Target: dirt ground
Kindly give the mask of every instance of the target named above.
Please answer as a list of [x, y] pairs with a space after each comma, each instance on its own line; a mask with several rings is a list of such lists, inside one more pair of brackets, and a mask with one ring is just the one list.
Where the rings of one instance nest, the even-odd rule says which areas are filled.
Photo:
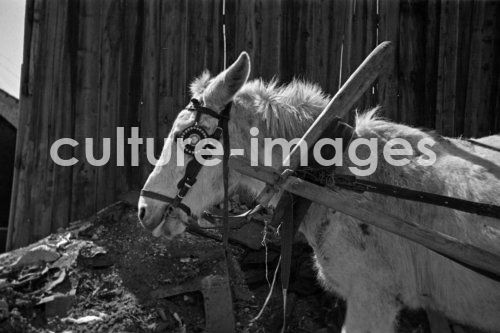
[[[0, 332], [203, 332], [206, 326], [204, 300], [202, 292], [187, 288], [184, 292], [173, 292], [177, 286], [188, 286], [202, 277], [222, 274], [225, 270], [222, 247], [218, 241], [190, 234], [170, 242], [152, 237], [138, 225], [135, 208], [124, 203], [119, 203], [90, 220], [75, 222], [70, 228], [26, 248], [0, 255]], [[272, 298], [262, 317], [254, 322], [250, 322], [260, 310], [269, 291], [266, 275], [266, 250], [250, 250], [242, 246], [232, 245], [231, 250], [236, 262], [231, 281], [234, 304], [234, 314], [237, 332], [279, 332], [283, 316], [279, 280]], [[315, 281], [310, 248], [306, 245], [295, 245], [287, 316], [289, 332], [312, 332], [316, 333], [339, 332], [345, 315], [344, 301], [322, 291]], [[401, 316], [402, 332], [428, 332], [428, 326], [424, 312], [408, 312]], [[274, 247], [267, 252], [268, 274], [270, 280], [279, 255]]]

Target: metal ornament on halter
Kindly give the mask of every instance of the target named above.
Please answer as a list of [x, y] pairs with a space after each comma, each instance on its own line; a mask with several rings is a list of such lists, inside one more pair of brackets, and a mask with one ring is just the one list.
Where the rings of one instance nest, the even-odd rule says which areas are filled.
[[[228, 127], [229, 115], [232, 104], [230, 101], [220, 113], [214, 111], [201, 105], [201, 102], [196, 99], [192, 99], [190, 104], [185, 109], [189, 111], [196, 112], [195, 123], [182, 131], [179, 137], [186, 143], [183, 148], [185, 155], [194, 156], [196, 152], [195, 147], [201, 140], [209, 138], [219, 140], [223, 137], [223, 150], [224, 152], [223, 161], [225, 165], [229, 156], [229, 140]], [[182, 203], [182, 200], [197, 180], [197, 176], [203, 166], [195, 157], [188, 162], [184, 176], [177, 184], [178, 191], [174, 199], [158, 193], [142, 189], [139, 195], [168, 203], [170, 207], [182, 209], [188, 216], [191, 216], [191, 211], [189, 207]], [[212, 135], [208, 135], [205, 129], [198, 124], [202, 114], [208, 115], [219, 120], [218, 124]], [[227, 182], [228, 174], [227, 168], [223, 168], [223, 174], [224, 182]], [[224, 198], [228, 196], [226, 185], [224, 191]], [[209, 143], [202, 148], [212, 148]], [[205, 160], [208, 157], [204, 156]]]
[[208, 133], [201, 127], [196, 123], [194, 125], [190, 126], [181, 132], [179, 137], [182, 141], [184, 145], [184, 151], [187, 155], [194, 156], [196, 152], [195, 148], [198, 143], [203, 140], [209, 138]]

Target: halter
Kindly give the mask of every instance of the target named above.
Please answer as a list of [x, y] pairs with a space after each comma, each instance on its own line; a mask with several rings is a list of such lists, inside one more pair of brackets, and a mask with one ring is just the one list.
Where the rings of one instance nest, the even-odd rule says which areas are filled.
[[[209, 138], [219, 140], [223, 136], [223, 160], [224, 194], [225, 202], [228, 195], [228, 188], [227, 184], [228, 180], [227, 161], [229, 157], [229, 143], [228, 122], [232, 103], [230, 101], [220, 113], [214, 111], [201, 105], [200, 101], [196, 99], [192, 99], [190, 104], [185, 109], [189, 111], [196, 112], [195, 123], [183, 130], [179, 136], [185, 143], [188, 138], [191, 141], [184, 146], [184, 153], [191, 156], [196, 155], [195, 146], [201, 140]], [[190, 189], [197, 181], [197, 177], [203, 165], [194, 157], [187, 165], [185, 173], [182, 179], [177, 184], [178, 191], [174, 199], [170, 197], [154, 192], [145, 190], [141, 190], [140, 195], [167, 203], [174, 208], [180, 208], [189, 216], [191, 216], [191, 209], [181, 202]], [[199, 125], [199, 121], [202, 114], [208, 115], [214, 118], [218, 119], [218, 124], [211, 136]], [[208, 148], [211, 144], [207, 144], [204, 148]]]

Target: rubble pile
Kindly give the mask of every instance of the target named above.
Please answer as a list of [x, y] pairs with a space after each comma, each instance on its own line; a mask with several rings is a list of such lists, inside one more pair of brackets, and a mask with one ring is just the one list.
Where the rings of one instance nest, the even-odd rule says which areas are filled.
[[[227, 268], [222, 247], [217, 240], [218, 228], [203, 231], [215, 237], [205, 237], [188, 233], [170, 242], [153, 237], [138, 225], [135, 207], [125, 202], [119, 202], [106, 208], [90, 219], [72, 223], [70, 227], [26, 247], [0, 255], [0, 332], [189, 332], [218, 331], [225, 325], [233, 324], [237, 332], [279, 332], [282, 321], [282, 304], [279, 282], [262, 318], [252, 323], [269, 292], [269, 287], [279, 256], [279, 237], [276, 230], [264, 229], [270, 216], [265, 213], [257, 214], [251, 222], [231, 233], [231, 264]], [[340, 332], [345, 310], [343, 302], [323, 292], [316, 282], [309, 247], [299, 242], [294, 248], [290, 293], [287, 313], [290, 332]], [[236, 214], [248, 209], [237, 197], [232, 202], [232, 213]], [[209, 226], [208, 221], [199, 221], [200, 227]]]

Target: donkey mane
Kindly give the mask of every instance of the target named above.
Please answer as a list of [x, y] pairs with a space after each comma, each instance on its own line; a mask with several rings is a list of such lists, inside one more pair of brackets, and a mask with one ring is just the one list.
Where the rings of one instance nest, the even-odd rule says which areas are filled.
[[[282, 137], [288, 139], [299, 137], [308, 129], [314, 120], [329, 102], [331, 97], [321, 89], [319, 85], [298, 79], [293, 79], [289, 84], [281, 84], [274, 78], [267, 83], [262, 79], [256, 79], [246, 82], [234, 98], [235, 106], [249, 110], [255, 114], [259, 129], [268, 131], [263, 135], [273, 137]], [[201, 96], [213, 79], [206, 69], [201, 75], [194, 79], [190, 86], [190, 91], [193, 97]]]
[[235, 97], [236, 102], [241, 102], [252, 109], [260, 123], [259, 128], [267, 130], [266, 135], [273, 137], [282, 137], [289, 139], [300, 136], [307, 130], [314, 120], [329, 102], [330, 98], [318, 85], [296, 79], [285, 85], [280, 85], [276, 79], [266, 82], [261, 79], [256, 79], [246, 83]]
[[[289, 140], [303, 135], [321, 112], [331, 100], [331, 96], [323, 91], [319, 85], [295, 78], [289, 84], [281, 84], [274, 78], [267, 83], [262, 79], [256, 79], [246, 82], [234, 98], [235, 106], [244, 108], [253, 113], [252, 118], [258, 121], [257, 125], [264, 136], [276, 138], [280, 137]], [[395, 137], [404, 137], [416, 140], [426, 136], [431, 136], [437, 141], [446, 141], [445, 139], [433, 131], [419, 129], [391, 122], [379, 116], [381, 108], [377, 107], [361, 113], [356, 113], [355, 124], [356, 132], [361, 136], [390, 138]], [[208, 71], [205, 71], [191, 83], [190, 89], [193, 96], [201, 95], [213, 79]], [[249, 115], [242, 115], [243, 118]]]
[[[290, 139], [302, 136], [331, 100], [331, 96], [323, 91], [319, 85], [294, 78], [289, 84], [280, 85], [276, 79], [266, 82], [261, 79], [256, 79], [246, 83], [235, 97], [236, 104], [241, 104], [255, 114], [259, 122], [258, 127], [267, 131], [265, 135], [275, 138], [279, 137]], [[396, 130], [399, 137], [409, 137], [419, 138], [430, 135], [434, 136], [434, 132], [423, 131], [419, 129], [393, 123], [379, 116], [381, 108], [376, 107], [361, 113], [356, 113], [355, 126], [358, 135], [390, 137], [385, 135]]]

